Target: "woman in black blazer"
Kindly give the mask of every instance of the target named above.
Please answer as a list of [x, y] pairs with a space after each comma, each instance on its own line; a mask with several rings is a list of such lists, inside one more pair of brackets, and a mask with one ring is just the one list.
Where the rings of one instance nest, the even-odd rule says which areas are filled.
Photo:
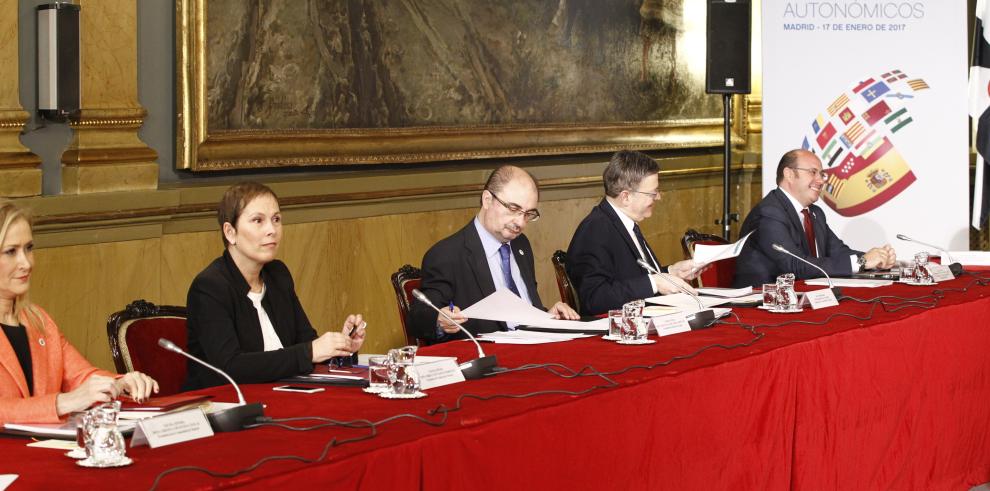
[[[293, 279], [284, 263], [275, 259], [282, 237], [281, 215], [277, 198], [272, 190], [258, 183], [244, 182], [233, 186], [226, 191], [218, 207], [218, 217], [226, 250], [194, 279], [187, 296], [189, 352], [220, 368], [239, 383], [260, 383], [311, 372], [314, 364], [336, 356], [348, 356], [357, 351], [363, 343], [365, 332], [361, 315], [348, 315], [341, 332], [328, 332], [319, 337], [310, 323], [295, 292]], [[190, 361], [184, 390], [191, 390], [226, 383], [220, 375]]]

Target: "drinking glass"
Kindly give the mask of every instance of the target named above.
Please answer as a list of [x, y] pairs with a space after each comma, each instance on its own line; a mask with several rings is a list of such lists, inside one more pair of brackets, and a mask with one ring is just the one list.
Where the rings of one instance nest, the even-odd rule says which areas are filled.
[[762, 285], [763, 302], [763, 306], [768, 309], [776, 309], [778, 302], [778, 292], [776, 283], [768, 283]]
[[643, 318], [643, 312], [645, 305], [644, 300], [634, 300], [623, 305], [623, 311], [622, 326], [620, 330], [620, 336], [622, 341], [636, 341], [645, 340], [647, 336], [647, 326]]
[[800, 310], [797, 294], [794, 289], [794, 285], [795, 277], [793, 273], [787, 273], [778, 276], [776, 285], [778, 293], [778, 303], [776, 307], [776, 311], [793, 311]]
[[96, 466], [110, 466], [120, 463], [125, 457], [126, 452], [123, 437], [117, 426], [117, 419], [120, 409], [120, 401], [115, 401], [104, 403], [89, 410], [83, 418], [83, 438], [88, 456], [86, 460]]
[[914, 282], [921, 284], [928, 284], [934, 282], [929, 268], [930, 255], [926, 252], [917, 252], [914, 257], [915, 261]]
[[623, 319], [623, 310], [618, 309], [608, 311], [609, 324], [608, 337], [613, 340], [621, 339], [621, 331]]
[[411, 362], [396, 362], [388, 364], [388, 375], [392, 393], [401, 395], [418, 393], [420, 387], [418, 375], [415, 368]]
[[369, 383], [368, 392], [378, 393], [387, 391], [390, 385], [388, 372], [389, 360], [388, 356], [370, 356], [368, 363], [368, 373]]

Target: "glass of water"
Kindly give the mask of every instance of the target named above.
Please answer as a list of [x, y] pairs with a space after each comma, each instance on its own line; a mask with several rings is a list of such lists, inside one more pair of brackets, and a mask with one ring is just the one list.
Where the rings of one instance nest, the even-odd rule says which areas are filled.
[[117, 425], [117, 420], [121, 405], [120, 401], [115, 401], [104, 403], [89, 410], [83, 420], [83, 440], [86, 446], [87, 457], [86, 462], [96, 467], [117, 465], [126, 458], [126, 451], [123, 437]]
[[405, 395], [414, 394], [419, 391], [420, 386], [419, 382], [419, 378], [415, 368], [411, 362], [397, 362], [388, 364], [388, 378], [392, 394]]
[[623, 319], [623, 310], [620, 309], [608, 310], [609, 325], [608, 338], [612, 340], [617, 340], [621, 339], [621, 331]]
[[929, 268], [930, 257], [927, 252], [917, 252], [914, 257], [915, 263], [914, 282], [920, 284], [928, 284], [934, 282]]
[[376, 393], [386, 392], [389, 388], [389, 376], [388, 372], [389, 360], [388, 356], [370, 356], [368, 363], [368, 372], [369, 386], [367, 392]]
[[642, 300], [634, 300], [623, 305], [623, 313], [622, 326], [620, 330], [620, 336], [622, 341], [636, 341], [645, 340], [647, 336], [647, 326], [643, 318], [643, 311], [646, 303]]
[[776, 283], [768, 283], [762, 285], [763, 304], [764, 308], [771, 309], [776, 309], [778, 302], [778, 292]]
[[775, 310], [783, 312], [788, 312], [800, 310], [797, 294], [794, 289], [795, 277], [793, 273], [788, 273], [778, 276], [776, 284], [778, 293], [778, 303]]

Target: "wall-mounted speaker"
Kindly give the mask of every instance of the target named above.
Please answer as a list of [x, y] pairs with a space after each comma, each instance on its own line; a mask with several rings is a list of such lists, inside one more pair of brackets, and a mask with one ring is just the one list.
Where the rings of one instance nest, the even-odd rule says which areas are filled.
[[707, 31], [706, 92], [724, 94], [745, 94], [751, 92], [751, 4], [749, 0], [707, 0]]
[[40, 5], [36, 8], [37, 18], [37, 78], [38, 86], [37, 95], [38, 113], [44, 119], [57, 122], [78, 121], [80, 114], [80, 49], [79, 24], [80, 6], [72, 3], [60, 2]]

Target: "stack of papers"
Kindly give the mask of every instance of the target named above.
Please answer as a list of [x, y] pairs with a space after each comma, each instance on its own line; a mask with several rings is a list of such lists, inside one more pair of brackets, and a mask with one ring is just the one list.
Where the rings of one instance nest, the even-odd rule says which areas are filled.
[[694, 312], [699, 310], [698, 298], [704, 307], [709, 308], [718, 305], [730, 302], [730, 298], [702, 297], [695, 297], [682, 293], [657, 296], [645, 299], [646, 302], [659, 305], [663, 305], [673, 307], [685, 312]]
[[740, 288], [719, 288], [717, 287], [701, 288], [696, 289], [699, 295], [704, 295], [727, 298], [737, 298], [752, 294], [753, 290], [751, 286]]
[[692, 255], [695, 262], [700, 265], [708, 264], [719, 260], [737, 257], [741, 251], [747, 239], [751, 236], [753, 232], [751, 232], [733, 244], [715, 245], [696, 244]]
[[559, 342], [571, 340], [590, 336], [585, 334], [538, 332], [521, 330], [516, 330], [512, 331], [502, 331], [482, 334], [476, 337], [481, 341], [487, 341], [499, 344], [542, 344]]
[[[873, 288], [891, 285], [894, 281], [888, 280], [869, 279], [847, 278], [833, 278], [832, 281], [833, 286], [840, 287], [852, 287]], [[818, 286], [828, 286], [829, 284], [827, 278], [816, 278], [804, 281], [807, 285]]]
[[551, 314], [539, 309], [507, 290], [496, 290], [495, 292], [462, 311], [464, 315], [470, 319], [483, 319], [540, 328], [546, 328], [561, 331], [570, 331], [607, 330], [607, 318], [591, 322], [554, 319]]

